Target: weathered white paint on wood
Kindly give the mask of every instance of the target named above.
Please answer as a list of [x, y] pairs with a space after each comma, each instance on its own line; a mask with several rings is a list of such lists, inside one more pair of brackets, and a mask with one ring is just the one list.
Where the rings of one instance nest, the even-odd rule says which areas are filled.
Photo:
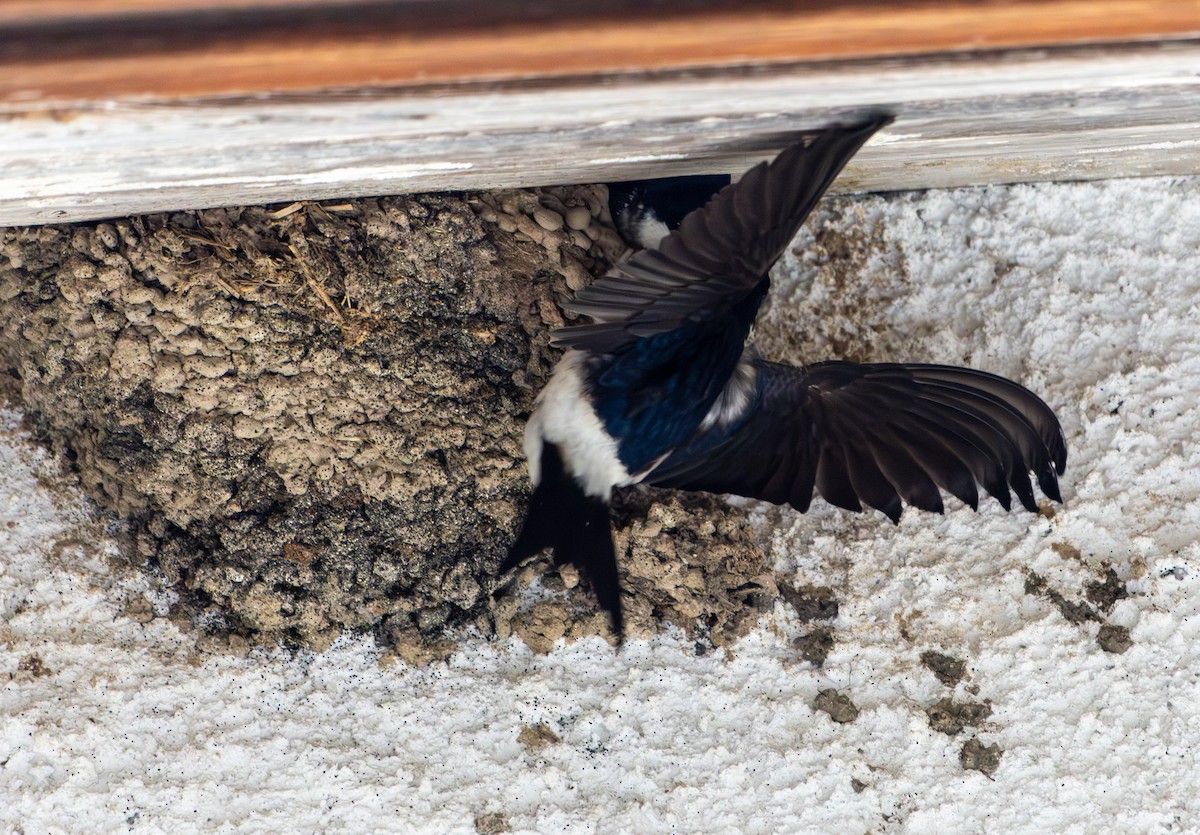
[[410, 192], [597, 181], [709, 171], [738, 171], [782, 146], [790, 137], [879, 105], [896, 111], [900, 118], [857, 157], [836, 187], [842, 191], [907, 189], [986, 183], [1200, 172], [1200, 41], [1178, 43], [817, 64], [663, 77], [591, 79], [523, 86], [353, 91], [315, 96], [157, 103], [124, 101], [50, 112], [19, 104], [0, 107], [0, 225], [74, 221], [166, 210]]

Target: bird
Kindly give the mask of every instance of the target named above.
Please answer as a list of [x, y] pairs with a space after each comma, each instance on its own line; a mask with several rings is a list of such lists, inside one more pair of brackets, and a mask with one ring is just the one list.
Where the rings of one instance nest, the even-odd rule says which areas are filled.
[[904, 506], [944, 513], [943, 490], [978, 511], [981, 489], [1011, 511], [1013, 494], [1027, 511], [1038, 510], [1030, 473], [1046, 497], [1062, 502], [1058, 481], [1067, 463], [1066, 439], [1055, 412], [1033, 392], [1005, 378], [981, 370], [925, 363], [822, 361], [796, 366], [764, 359], [749, 340], [758, 311], [770, 289], [769, 271], [843, 167], [870, 138], [895, 118], [889, 113], [873, 112], [853, 123], [840, 124], [793, 144], [710, 196], [684, 198], [699, 204], [649, 245], [614, 266], [563, 307], [592, 321], [556, 328], [550, 342], [565, 349], [527, 422], [524, 447], [533, 490], [524, 524], [500, 567], [502, 575], [549, 547], [556, 565], [574, 564], [586, 574], [620, 644], [624, 637], [624, 611], [609, 511], [613, 489], [636, 484], [747, 497], [808, 511], [815, 492], [833, 505], [854, 512], [873, 507], [897, 524]]
[[703, 205], [713, 196], [732, 181], [728, 174], [690, 175], [644, 180], [607, 183], [609, 212], [618, 232], [626, 243], [639, 249], [655, 248], [665, 236], [678, 227], [686, 216]]

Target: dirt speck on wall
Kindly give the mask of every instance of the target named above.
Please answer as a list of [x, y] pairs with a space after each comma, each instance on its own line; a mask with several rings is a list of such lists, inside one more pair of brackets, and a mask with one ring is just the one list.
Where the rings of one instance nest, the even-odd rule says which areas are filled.
[[[551, 578], [571, 606], [525, 601], [519, 579], [493, 600], [495, 570], [523, 517], [529, 489], [521, 445], [525, 419], [558, 354], [547, 346], [546, 331], [563, 322], [558, 302], [604, 267], [614, 242], [603, 226], [554, 228], [552, 213], [587, 207], [595, 219], [603, 212], [595, 189], [558, 189], [461, 197], [431, 196], [174, 213], [82, 225], [0, 230], [0, 364], [18, 375], [23, 403], [39, 433], [72, 462], [90, 495], [130, 523], [130, 556], [176, 589], [185, 612], [203, 630], [269, 642], [282, 639], [321, 647], [344, 628], [370, 629], [408, 645], [465, 626], [503, 635], [527, 629], [533, 605], [554, 612], [561, 624], [540, 623], [538, 635], [576, 636], [606, 629], [588, 591]], [[749, 628], [764, 594], [775, 594], [744, 513], [717, 501], [657, 494], [658, 507], [635, 495], [616, 538], [628, 564], [632, 631], [647, 631], [664, 619], [721, 639]]]

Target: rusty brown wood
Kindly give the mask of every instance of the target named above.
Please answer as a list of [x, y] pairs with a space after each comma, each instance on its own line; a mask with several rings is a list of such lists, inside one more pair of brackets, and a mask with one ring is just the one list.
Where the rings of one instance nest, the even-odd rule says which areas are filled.
[[1200, 0], [943, 0], [810, 0], [806, 2], [691, 0], [648, 11], [636, 0], [591, 4], [519, 0], [323, 0], [0, 0], [0, 225], [83, 220], [150, 211], [407, 192], [609, 180], [704, 171], [740, 171], [798, 134], [882, 105], [900, 117], [857, 158], [836, 185], [841, 190], [901, 189], [986, 183], [1200, 172]]
[[1200, 33], [1200, 0], [809, 0], [802, 2], [700, 0], [653, 7], [631, 0], [592, 4], [551, 0], [538, 4], [501, 0], [485, 4], [469, 0], [321, 0], [306, 2], [271, 0], [0, 0], [0, 102], [57, 102], [136, 97], [182, 98], [475, 81], [496, 81], [838, 59], [1186, 37]]

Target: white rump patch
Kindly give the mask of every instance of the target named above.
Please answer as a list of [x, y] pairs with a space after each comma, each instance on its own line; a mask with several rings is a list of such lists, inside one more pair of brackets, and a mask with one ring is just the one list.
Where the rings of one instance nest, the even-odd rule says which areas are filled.
[[550, 380], [539, 395], [536, 408], [526, 426], [525, 449], [532, 481], [535, 486], [541, 481], [540, 459], [543, 441], [552, 443], [559, 447], [566, 469], [580, 484], [586, 494], [609, 500], [613, 487], [633, 483], [633, 479], [619, 460], [617, 442], [607, 432], [583, 390], [584, 365], [588, 352], [569, 350], [556, 367]]

